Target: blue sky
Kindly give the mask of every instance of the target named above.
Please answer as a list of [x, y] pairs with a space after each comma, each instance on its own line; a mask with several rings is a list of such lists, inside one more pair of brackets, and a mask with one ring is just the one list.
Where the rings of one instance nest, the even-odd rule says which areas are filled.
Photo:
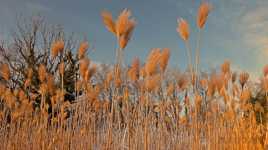
[[[90, 54], [90, 58], [98, 62], [110, 63], [114, 62], [115, 39], [112, 34], [108, 32], [102, 23], [100, 14], [103, 9], [111, 11], [115, 17], [119, 12], [125, 8], [129, 8], [132, 12], [138, 23], [131, 40], [126, 49], [126, 61], [128, 62], [137, 55], [144, 61], [151, 48], [162, 47], [169, 47], [172, 53], [170, 63], [171, 66], [175, 66], [181, 69], [185, 69], [187, 61], [185, 47], [182, 41], [179, 37], [176, 31], [177, 24], [176, 19], [180, 17], [184, 18], [190, 23], [191, 31], [190, 40], [192, 44], [192, 48], [195, 48], [196, 36], [197, 31], [195, 21], [197, 10], [201, 0], [0, 0], [0, 39], [6, 39], [14, 28], [17, 15], [21, 13], [26, 17], [32, 14], [39, 13], [45, 17], [49, 23], [63, 25], [67, 32], [73, 32], [82, 37], [86, 36], [90, 44], [97, 50]], [[211, 67], [215, 67], [222, 63], [226, 59], [231, 61], [234, 69], [250, 71], [255, 76], [262, 71], [262, 67], [267, 64], [268, 48], [268, 0], [208, 0], [213, 6], [213, 10], [209, 16], [206, 26], [202, 34], [201, 49], [201, 65], [203, 69], [207, 69]]]

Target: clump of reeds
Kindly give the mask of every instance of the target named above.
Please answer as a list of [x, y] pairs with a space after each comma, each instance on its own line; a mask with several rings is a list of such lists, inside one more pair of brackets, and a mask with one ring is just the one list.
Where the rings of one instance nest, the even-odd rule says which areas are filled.
[[179, 33], [181, 38], [184, 40], [186, 47], [187, 50], [188, 64], [190, 71], [191, 77], [193, 77], [194, 73], [193, 74], [192, 58], [192, 53], [190, 48], [189, 41], [188, 42], [190, 33], [189, 29], [189, 25], [187, 21], [181, 18], [182, 19], [177, 20], [178, 22], [177, 32]]
[[199, 77], [199, 73], [200, 55], [200, 48], [201, 34], [201, 30], [203, 29], [210, 11], [211, 11], [212, 7], [209, 3], [205, 2], [202, 2], [199, 8], [197, 15], [197, 25], [199, 30], [198, 32], [197, 43], [195, 53], [195, 65], [193, 68], [192, 61], [192, 54], [191, 49], [189, 43], [190, 30], [187, 21], [181, 18], [182, 19], [178, 19], [178, 23], [177, 32], [178, 32], [185, 43], [187, 51], [188, 63], [189, 67], [193, 82], [194, 82], [194, 89], [196, 89], [198, 85], [197, 85]]
[[[70, 65], [63, 56], [64, 44], [63, 40], [56, 40], [51, 46], [52, 65], [41, 64], [35, 68], [25, 68], [24, 73], [25, 78], [20, 88], [12, 82], [12, 67], [7, 64], [1, 65], [0, 99], [0, 133], [1, 149], [127, 149], [242, 149], [268, 149], [267, 119], [268, 67], [264, 66], [260, 84], [252, 85], [249, 73], [243, 72], [238, 75], [232, 70], [230, 61], [225, 61], [217, 70], [200, 75], [198, 71], [199, 57], [199, 46], [197, 46], [195, 68], [192, 63], [192, 55], [189, 43], [190, 29], [186, 20], [180, 18], [177, 30], [187, 47], [187, 51], [190, 79], [187, 72], [181, 72], [167, 67], [171, 54], [170, 48], [153, 48], [148, 55], [144, 63], [139, 58], [135, 57], [127, 71], [127, 77], [123, 73], [125, 68], [121, 67], [121, 59], [118, 54], [117, 63], [113, 68], [94, 65], [87, 55], [89, 44], [85, 41], [80, 43], [77, 50], [77, 59], [75, 75], [67, 77], [75, 79], [75, 91], [70, 92], [65, 81]], [[118, 47], [117, 53], [120, 53], [125, 49], [135, 25], [135, 21], [131, 18], [131, 11], [123, 10], [115, 22], [109, 12], [104, 11], [102, 15], [105, 27], [117, 37]], [[207, 3], [202, 3], [198, 12], [197, 25], [200, 30], [204, 28], [211, 6]], [[74, 101], [69, 101], [68, 95], [76, 94]], [[57, 68], [52, 73], [50, 65]], [[197, 89], [192, 92], [193, 87]], [[38, 86], [33, 86], [35, 82]]]
[[207, 18], [212, 8], [211, 4], [207, 3], [208, 2], [203, 2], [200, 6], [198, 11], [197, 18], [197, 25], [199, 30], [198, 33], [198, 38], [197, 36], [198, 40], [197, 41], [196, 52], [195, 57], [196, 55], [195, 62], [195, 69], [196, 69], [195, 71], [198, 76], [199, 72], [200, 56], [200, 46], [201, 36], [201, 32], [204, 27], [205, 24], [207, 20]]
[[103, 11], [102, 14], [103, 21], [107, 29], [116, 36], [118, 45], [118, 49], [116, 50], [116, 54], [117, 66], [118, 64], [121, 68], [123, 62], [124, 56], [124, 50], [128, 43], [131, 37], [131, 36], [136, 24], [136, 22], [134, 19], [130, 18], [131, 16], [131, 11], [127, 9], [124, 9], [120, 14], [115, 22], [113, 19], [111, 13], [107, 11]]

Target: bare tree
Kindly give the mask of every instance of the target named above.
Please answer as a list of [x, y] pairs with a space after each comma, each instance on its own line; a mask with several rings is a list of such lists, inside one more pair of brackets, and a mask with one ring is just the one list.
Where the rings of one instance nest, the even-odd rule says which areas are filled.
[[[37, 91], [39, 87], [40, 82], [38, 78], [38, 68], [41, 64], [45, 65], [48, 72], [54, 75], [54, 77], [57, 77], [57, 72], [60, 61], [63, 61], [65, 65], [64, 81], [67, 92], [73, 92], [74, 88], [75, 73], [78, 68], [76, 64], [78, 60], [77, 56], [72, 52], [76, 47], [77, 42], [74, 37], [74, 34], [66, 35], [63, 29], [60, 25], [51, 25], [47, 24], [43, 17], [39, 16], [34, 16], [27, 19], [22, 17], [17, 19], [16, 29], [12, 36], [12, 40], [8, 43], [2, 42], [0, 45], [0, 51], [1, 63], [7, 63], [11, 70], [11, 80], [10, 87], [13, 88], [18, 87], [23, 88], [25, 79], [27, 78], [27, 70], [32, 69], [33, 73], [31, 86], [33, 90]], [[57, 40], [64, 40], [64, 52], [54, 58], [51, 57], [51, 44]]]

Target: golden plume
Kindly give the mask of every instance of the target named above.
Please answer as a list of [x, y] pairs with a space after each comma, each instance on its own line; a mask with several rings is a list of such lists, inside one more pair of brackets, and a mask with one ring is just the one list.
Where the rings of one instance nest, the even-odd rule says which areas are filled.
[[1, 75], [7, 82], [10, 78], [10, 69], [8, 65], [9, 64], [3, 64], [1, 67]]
[[209, 3], [205, 2], [203, 2], [200, 6], [198, 11], [197, 18], [197, 24], [199, 28], [203, 28], [206, 22], [208, 15], [212, 8], [212, 7]]
[[86, 72], [87, 71], [90, 64], [90, 60], [87, 58], [85, 58], [81, 60], [79, 64], [79, 68], [80, 74], [83, 78], [84, 76], [85, 78]]
[[162, 72], [164, 72], [168, 64], [169, 59], [170, 55], [170, 51], [169, 48], [164, 48], [162, 51], [159, 61], [159, 65]]
[[119, 45], [121, 49], [124, 49], [127, 45], [130, 39], [136, 24], [135, 20], [133, 19], [128, 21], [125, 33], [121, 36], [120, 35], [119, 41]]
[[158, 88], [160, 84], [161, 78], [159, 74], [157, 74], [146, 78], [145, 83], [145, 87], [148, 92], [151, 92], [157, 89], [158, 89]]
[[86, 70], [84, 77], [83, 77], [85, 81], [89, 81], [96, 71], [97, 70], [97, 66], [94, 64], [91, 68]]
[[130, 15], [131, 17], [131, 11], [127, 9], [124, 9], [120, 14], [117, 19], [116, 24], [116, 28], [117, 36], [119, 37], [124, 34], [125, 34], [128, 28], [129, 20]]
[[190, 33], [189, 29], [189, 25], [187, 21], [181, 18], [182, 19], [179, 19], [177, 20], [178, 24], [177, 31], [182, 39], [185, 41], [187, 41], [189, 37]]
[[105, 81], [104, 85], [106, 89], [109, 87], [111, 82], [113, 78], [113, 71], [110, 71], [106, 74]]
[[227, 74], [230, 73], [230, 62], [226, 60], [221, 66], [221, 70], [223, 74]]
[[145, 68], [146, 76], [150, 75], [148, 76], [150, 76], [154, 74], [156, 72], [158, 63], [161, 53], [159, 48], [156, 48], [152, 49], [148, 57], [147, 56], [147, 61], [145, 65]]
[[86, 53], [87, 49], [88, 51], [89, 46], [88, 42], [81, 42], [78, 50], [78, 58], [80, 59], [84, 57]]
[[115, 24], [112, 17], [111, 13], [107, 11], [103, 11], [101, 14], [103, 19], [103, 23], [104, 23], [107, 29], [115, 35], [116, 35], [116, 31]]
[[134, 58], [130, 69], [128, 71], [128, 77], [131, 79], [129, 80], [136, 81], [139, 79], [139, 59], [138, 58]]
[[51, 49], [52, 53], [51, 51], [52, 54], [52, 57], [55, 58], [58, 54], [63, 52], [64, 48], [64, 41], [63, 40], [60, 40], [56, 41], [52, 44]]

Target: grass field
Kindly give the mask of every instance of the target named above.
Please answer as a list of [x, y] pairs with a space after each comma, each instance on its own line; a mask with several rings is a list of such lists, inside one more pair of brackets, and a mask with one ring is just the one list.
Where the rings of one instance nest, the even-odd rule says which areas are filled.
[[[176, 149], [180, 150], [197, 149], [219, 150], [224, 149], [241, 149], [246, 150], [261, 149], [268, 149], [267, 105], [268, 101], [268, 66], [264, 66], [263, 73], [259, 81], [251, 80], [249, 73], [233, 71], [231, 61], [226, 61], [218, 68], [209, 72], [202, 72], [200, 65], [200, 41], [203, 36], [202, 32], [210, 13], [213, 13], [211, 4], [202, 3], [197, 11], [196, 26], [198, 30], [197, 45], [192, 46], [189, 41], [190, 28], [186, 19], [180, 18], [177, 25], [178, 40], [184, 40], [188, 62], [188, 70], [181, 72], [168, 66], [169, 59], [172, 54], [169, 48], [153, 48], [144, 62], [135, 56], [131, 64], [125, 64], [124, 55], [128, 43], [137, 24], [129, 9], [124, 9], [115, 20], [109, 11], [103, 11], [100, 15], [106, 28], [112, 33], [117, 41], [115, 64], [94, 64], [88, 55], [91, 48], [89, 43], [85, 39], [78, 43], [66, 38], [61, 30], [43, 30], [42, 21], [34, 19], [29, 28], [19, 28], [19, 34], [15, 37], [13, 51], [9, 47], [2, 44], [0, 48], [1, 55], [0, 102], [0, 149], [139, 149], [164, 149]], [[191, 46], [197, 48], [192, 51]]]

